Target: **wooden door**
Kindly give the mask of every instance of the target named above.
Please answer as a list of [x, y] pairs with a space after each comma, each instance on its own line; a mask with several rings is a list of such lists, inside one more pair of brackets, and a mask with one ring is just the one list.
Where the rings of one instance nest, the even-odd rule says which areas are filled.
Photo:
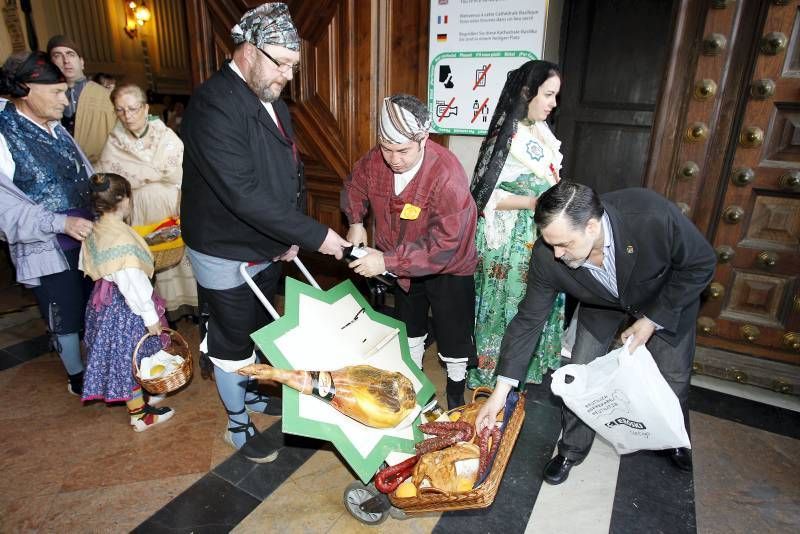
[[[696, 372], [772, 388], [778, 391], [800, 393], [800, 318], [800, 262], [800, 189], [800, 44], [797, 0], [686, 0], [641, 2], [569, 2], [561, 34], [564, 83], [556, 133], [564, 141], [565, 175], [604, 191], [632, 185], [645, 185], [671, 198], [712, 242], [720, 259], [715, 279], [705, 296], [699, 320]], [[642, 85], [627, 85], [644, 75]]]
[[627, 187], [644, 185], [650, 138], [672, 34], [674, 2], [667, 0], [650, 1], [620, 0], [596, 2], [580, 0], [566, 3], [562, 21], [561, 50], [563, 80], [559, 109], [556, 118], [556, 135], [563, 142], [564, 164], [562, 176], [591, 186], [601, 193]]
[[800, 369], [796, 355], [797, 305], [798, 238], [797, 209], [798, 193], [791, 174], [800, 163], [794, 155], [794, 110], [800, 108], [796, 43], [798, 2], [782, 0], [681, 0], [648, 163], [647, 184], [672, 199], [711, 241], [719, 256], [715, 279], [706, 292], [698, 321], [698, 348], [695, 361], [695, 372], [800, 394]]
[[[713, 214], [709, 224], [709, 237], [718, 254], [718, 268], [699, 320], [702, 344], [779, 362], [800, 365], [800, 158], [800, 52], [799, 23], [800, 3], [796, 2], [762, 2], [757, 13], [757, 29], [750, 51], [750, 74], [741, 90], [737, 118], [728, 143], [728, 165], [720, 181], [719, 194], [704, 196], [700, 203]], [[743, 376], [733, 377], [745, 381], [748, 375], [740, 370]]]

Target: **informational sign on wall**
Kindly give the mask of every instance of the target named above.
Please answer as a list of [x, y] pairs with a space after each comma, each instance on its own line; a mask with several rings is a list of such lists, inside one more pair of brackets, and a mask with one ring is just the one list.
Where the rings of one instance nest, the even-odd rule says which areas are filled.
[[431, 0], [430, 20], [428, 106], [432, 116], [432, 131], [442, 134], [471, 135], [485, 135], [508, 73], [526, 61], [540, 58], [542, 54], [547, 5], [547, 0]]

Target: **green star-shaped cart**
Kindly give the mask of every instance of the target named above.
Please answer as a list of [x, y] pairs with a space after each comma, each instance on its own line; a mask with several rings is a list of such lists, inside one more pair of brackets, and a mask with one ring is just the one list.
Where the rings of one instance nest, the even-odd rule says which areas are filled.
[[412, 361], [409, 353], [405, 325], [399, 321], [375, 311], [349, 279], [326, 291], [290, 278], [286, 278], [284, 315], [253, 334], [252, 338], [273, 366], [284, 369], [333, 370], [348, 366], [362, 364], [402, 373], [413, 382], [417, 398], [417, 408], [410, 417], [393, 429], [379, 429], [368, 427], [344, 415], [322, 400], [284, 386], [282, 432], [331, 441], [360, 479], [367, 484], [384, 460], [393, 463], [414, 452], [414, 444], [423, 437], [418, 427], [421, 408], [435, 393], [433, 384]]

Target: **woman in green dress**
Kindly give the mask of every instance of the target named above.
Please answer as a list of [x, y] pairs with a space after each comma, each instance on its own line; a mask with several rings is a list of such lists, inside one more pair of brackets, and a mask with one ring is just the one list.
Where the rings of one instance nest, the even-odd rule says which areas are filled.
[[[556, 106], [561, 81], [557, 65], [544, 61], [529, 61], [509, 74], [481, 149], [471, 187], [480, 214], [476, 239], [479, 261], [475, 277], [476, 299], [476, 317], [475, 338], [479, 366], [468, 372], [468, 387], [494, 386], [500, 345], [507, 326], [516, 313], [518, 305], [525, 294], [528, 270], [533, 244], [539, 235], [532, 218], [538, 196], [558, 182], [562, 158], [559, 141], [553, 135], [545, 121]], [[557, 298], [531, 360], [526, 382], [540, 383], [546, 371], [559, 367], [564, 317], [564, 294]]]

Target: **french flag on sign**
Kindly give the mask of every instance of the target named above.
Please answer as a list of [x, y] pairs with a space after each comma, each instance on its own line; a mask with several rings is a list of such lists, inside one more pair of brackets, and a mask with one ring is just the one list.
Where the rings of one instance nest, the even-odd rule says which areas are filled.
[[448, 22], [448, 16], [446, 15], [442, 16], [437, 16], [437, 23], [440, 24], [447, 24]]

